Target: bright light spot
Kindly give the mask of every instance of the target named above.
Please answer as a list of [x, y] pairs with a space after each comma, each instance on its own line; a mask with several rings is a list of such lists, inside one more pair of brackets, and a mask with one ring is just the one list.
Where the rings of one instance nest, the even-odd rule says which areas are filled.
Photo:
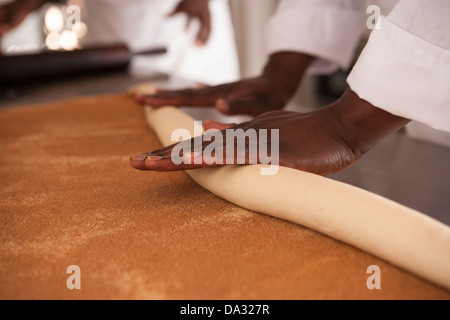
[[77, 22], [73, 25], [72, 30], [72, 32], [75, 33], [76, 37], [79, 39], [81, 39], [86, 36], [88, 30], [86, 24], [82, 22]]
[[47, 47], [51, 50], [59, 50], [61, 47], [60, 41], [60, 37], [59, 33], [53, 32], [52, 32], [48, 34], [45, 41]]
[[64, 20], [63, 15], [60, 9], [55, 6], [51, 6], [47, 11], [45, 15], [45, 26], [49, 33], [54, 32], [60, 32], [64, 27]]
[[60, 44], [63, 49], [68, 51], [76, 49], [78, 45], [78, 41], [77, 37], [75, 33], [69, 30], [66, 30], [62, 32], [60, 36], [59, 41]]

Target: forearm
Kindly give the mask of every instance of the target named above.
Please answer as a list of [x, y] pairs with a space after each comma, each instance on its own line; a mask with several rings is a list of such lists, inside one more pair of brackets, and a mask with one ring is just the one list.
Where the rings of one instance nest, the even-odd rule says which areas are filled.
[[262, 76], [268, 78], [273, 82], [273, 86], [279, 90], [281, 90], [286, 97], [286, 101], [294, 94], [304, 75], [309, 66], [314, 62], [316, 58], [303, 53], [291, 52], [279, 52], [274, 54], [270, 55], [269, 60], [263, 70]]
[[359, 98], [351, 89], [347, 89], [343, 96], [333, 104], [326, 108], [333, 114], [338, 124], [339, 131], [341, 136], [356, 155], [362, 155], [373, 147], [385, 138], [391, 135], [409, 123], [411, 120], [394, 115], [376, 107], [364, 100]]

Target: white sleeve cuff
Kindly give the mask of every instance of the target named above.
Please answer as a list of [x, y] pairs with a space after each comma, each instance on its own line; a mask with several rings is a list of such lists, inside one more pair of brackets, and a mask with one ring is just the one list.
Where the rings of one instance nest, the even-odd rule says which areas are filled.
[[278, 52], [291, 51], [304, 53], [320, 58], [310, 67], [309, 72], [317, 74], [320, 73], [331, 73], [335, 71], [339, 68], [347, 69], [350, 65], [362, 31], [363, 17], [359, 8], [349, 8], [327, 5], [312, 5], [309, 3], [303, 3], [303, 5], [296, 5], [284, 10], [279, 10], [270, 20], [267, 27], [267, 49], [269, 55]]
[[409, 33], [382, 16], [381, 21], [381, 30], [374, 30], [367, 45], [347, 80], [350, 87], [359, 97], [392, 114], [420, 122], [430, 126], [436, 129], [450, 132], [450, 51], [434, 45], [413, 34]]

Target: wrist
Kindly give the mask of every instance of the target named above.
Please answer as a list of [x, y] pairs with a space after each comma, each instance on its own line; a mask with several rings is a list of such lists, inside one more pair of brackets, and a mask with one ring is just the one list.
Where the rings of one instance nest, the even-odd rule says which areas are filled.
[[393, 134], [411, 121], [411, 120], [397, 116], [374, 106], [367, 101], [363, 100], [354, 92], [349, 87], [341, 98], [326, 109], [331, 110], [338, 125], [340, 135], [356, 155], [362, 155], [383, 139]]
[[315, 59], [314, 57], [305, 54], [294, 52], [280, 52], [271, 55], [263, 71], [261, 76], [269, 81], [272, 87], [276, 92], [284, 95], [287, 101], [289, 100], [295, 92], [298, 87], [305, 72]]

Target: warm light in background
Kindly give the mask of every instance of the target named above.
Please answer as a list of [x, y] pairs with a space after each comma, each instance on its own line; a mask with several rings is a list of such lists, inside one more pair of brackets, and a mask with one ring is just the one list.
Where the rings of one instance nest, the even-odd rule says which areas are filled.
[[78, 39], [81, 39], [85, 37], [87, 33], [87, 27], [85, 23], [83, 22], [77, 22], [73, 25], [72, 30], [72, 32], [76, 35]]
[[61, 34], [59, 40], [61, 47], [65, 50], [69, 51], [73, 50], [78, 47], [78, 39], [75, 33], [71, 30], [64, 30]]
[[[64, 13], [66, 9], [61, 9], [56, 6], [51, 6], [46, 12], [44, 22], [44, 30], [47, 35], [45, 41], [46, 47], [50, 50], [62, 50], [70, 51], [79, 48], [79, 40], [86, 36], [87, 32], [87, 27], [85, 23], [81, 21], [75, 22], [72, 26], [68, 26], [65, 22], [67, 18]], [[74, 5], [73, 1], [71, 1], [67, 4]], [[78, 2], [83, 5], [82, 1]]]
[[46, 31], [50, 33], [55, 32], [60, 32], [63, 30], [64, 26], [64, 20], [63, 15], [61, 11], [58, 7], [54, 6], [51, 6], [47, 11], [44, 18]]
[[53, 32], [52, 32], [48, 34], [45, 40], [45, 43], [48, 49], [53, 50], [58, 50], [61, 48], [60, 41], [60, 37], [59, 33]]
[[[86, 25], [82, 20], [85, 13], [85, 0], [68, 0], [66, 6], [58, 5], [47, 5], [34, 13], [30, 14], [31, 22], [26, 19], [24, 23], [25, 25], [18, 28], [21, 33], [13, 41], [5, 41], [5, 53], [11, 55], [38, 52], [45, 50], [50, 50], [54, 51], [61, 50], [74, 50], [80, 48], [80, 40], [86, 36], [88, 29]], [[20, 43], [20, 37], [25, 37], [27, 43]], [[2, 53], [2, 44], [0, 40], [0, 56]], [[42, 30], [44, 34], [44, 41], [42, 41]], [[36, 26], [40, 29], [36, 31]]]

